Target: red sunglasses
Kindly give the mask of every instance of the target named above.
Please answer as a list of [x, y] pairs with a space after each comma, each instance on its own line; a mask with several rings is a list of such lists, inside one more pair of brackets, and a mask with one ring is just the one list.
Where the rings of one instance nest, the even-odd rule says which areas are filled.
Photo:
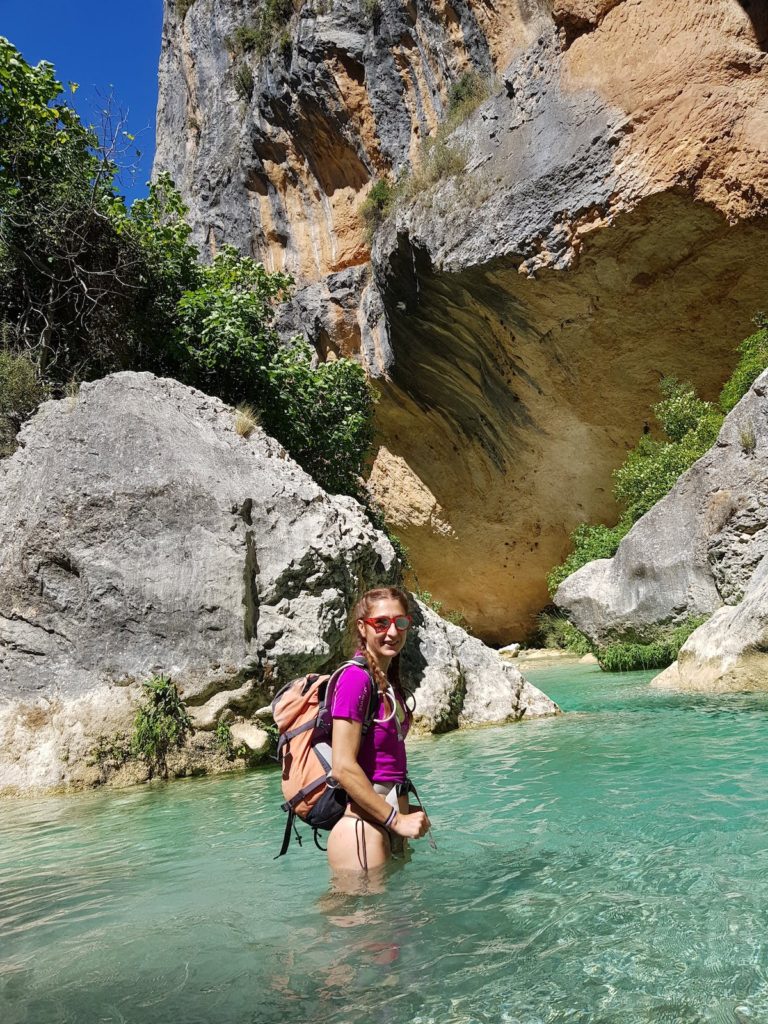
[[412, 624], [413, 620], [411, 615], [401, 615], [394, 617], [382, 616], [374, 618], [366, 618], [362, 620], [365, 624], [369, 625], [374, 629], [376, 633], [384, 633], [388, 631], [390, 625], [394, 623], [395, 627], [398, 632], [403, 632], [408, 630]]

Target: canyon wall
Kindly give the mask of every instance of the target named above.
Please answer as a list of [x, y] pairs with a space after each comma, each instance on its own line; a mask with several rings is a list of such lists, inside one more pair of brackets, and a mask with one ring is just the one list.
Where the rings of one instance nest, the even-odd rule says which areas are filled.
[[[362, 360], [379, 385], [378, 450], [369, 487], [410, 549], [418, 584], [464, 614], [483, 638], [502, 642], [522, 635], [546, 600], [545, 573], [567, 551], [569, 531], [579, 522], [612, 517], [611, 473], [641, 432], [663, 374], [688, 378], [710, 399], [733, 367], [733, 347], [749, 330], [750, 317], [766, 304], [764, 267], [768, 250], [768, 11], [756, 0], [379, 0], [325, 0], [298, 4], [265, 56], [250, 48], [243, 30], [257, 23], [262, 5], [252, 0], [197, 0], [182, 7], [165, 0], [156, 169], [169, 169], [190, 205], [196, 239], [211, 253], [225, 241], [296, 277], [297, 292], [283, 327], [304, 330], [324, 359], [346, 353]], [[425, 142], [450, 115], [450, 87], [471, 70], [484, 82], [487, 96], [432, 152], [445, 156], [443, 172], [424, 177]], [[411, 178], [371, 239], [360, 211], [373, 182]]]

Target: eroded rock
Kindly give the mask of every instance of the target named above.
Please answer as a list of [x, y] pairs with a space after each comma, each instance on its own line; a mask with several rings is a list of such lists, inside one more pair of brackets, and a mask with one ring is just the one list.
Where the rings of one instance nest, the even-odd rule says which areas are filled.
[[416, 691], [415, 725], [417, 729], [440, 733], [467, 724], [476, 725], [515, 721], [560, 713], [557, 705], [536, 688], [496, 652], [458, 627], [441, 618], [421, 603], [416, 601], [418, 611], [415, 620], [414, 634], [403, 654], [403, 676], [406, 684]]

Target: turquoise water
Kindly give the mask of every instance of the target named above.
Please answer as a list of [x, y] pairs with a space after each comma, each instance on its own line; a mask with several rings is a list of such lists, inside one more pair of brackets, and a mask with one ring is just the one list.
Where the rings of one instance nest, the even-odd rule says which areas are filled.
[[768, 697], [679, 698], [651, 692], [646, 675], [606, 676], [588, 667], [559, 667], [530, 675], [571, 713], [563, 718], [418, 741], [411, 746], [411, 765], [434, 822], [437, 853], [422, 844], [382, 891], [349, 897], [330, 893], [325, 858], [309, 844], [275, 863], [282, 826], [276, 773], [268, 771], [66, 798], [0, 804], [0, 1020], [4, 1024], [97, 1024], [266, 1024], [316, 1022], [339, 1024], [583, 1023], [768, 1022], [768, 791], [766, 767]]

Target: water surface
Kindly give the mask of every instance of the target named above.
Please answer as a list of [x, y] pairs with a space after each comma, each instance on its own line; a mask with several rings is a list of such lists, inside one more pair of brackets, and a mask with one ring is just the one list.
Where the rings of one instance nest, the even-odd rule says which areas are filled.
[[431, 738], [411, 745], [411, 765], [434, 822], [438, 853], [420, 843], [411, 862], [392, 876], [384, 890], [354, 897], [330, 894], [325, 859], [309, 842], [275, 863], [282, 830], [278, 777], [273, 770], [62, 798], [0, 803], [0, 1021], [4, 1024], [204, 1024], [376, 1024], [548, 1024], [556, 1022], [612, 1024], [768, 1022], [768, 787], [767, 783], [768, 697], [672, 697], [649, 690], [647, 674], [605, 676], [589, 666], [532, 670], [531, 678], [571, 713], [561, 719]]

